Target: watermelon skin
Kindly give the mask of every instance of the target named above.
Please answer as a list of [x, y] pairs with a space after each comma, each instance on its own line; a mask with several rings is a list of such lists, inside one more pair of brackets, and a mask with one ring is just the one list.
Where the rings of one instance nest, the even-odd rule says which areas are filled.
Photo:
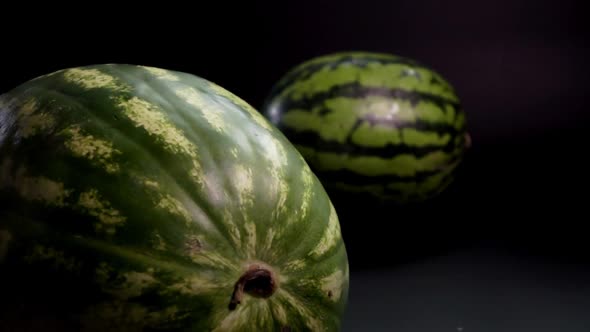
[[451, 183], [469, 145], [464, 111], [452, 86], [435, 71], [411, 59], [388, 54], [365, 52], [342, 52], [317, 57], [295, 67], [282, 77], [273, 88], [261, 109], [262, 114], [282, 131], [303, 155], [315, 173], [329, 190], [340, 192], [355, 192], [388, 202], [406, 203], [421, 202], [439, 194]]
[[[27, 82], [0, 97], [0, 307], [0, 331], [33, 326], [46, 330], [101, 331], [339, 331], [348, 296], [349, 277], [347, 256], [336, 211], [320, 182], [287, 139], [246, 102], [211, 82], [190, 74], [150, 67], [112, 64], [65, 69]], [[258, 296], [255, 283], [245, 284], [240, 304], [229, 305], [236, 297], [237, 282], [255, 268], [272, 276], [272, 295]]]

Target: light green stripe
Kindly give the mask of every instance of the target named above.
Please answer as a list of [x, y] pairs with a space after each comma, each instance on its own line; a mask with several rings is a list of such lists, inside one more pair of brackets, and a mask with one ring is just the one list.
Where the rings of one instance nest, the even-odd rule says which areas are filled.
[[[293, 110], [286, 113], [283, 119], [283, 124], [291, 128], [301, 131], [314, 131], [318, 133], [323, 140], [334, 141], [341, 143], [345, 143], [347, 137], [357, 120], [357, 118], [352, 114], [348, 114], [343, 116], [333, 112], [322, 116], [318, 114], [317, 110], [310, 112], [303, 110]], [[341, 111], [346, 112], [346, 110]]]
[[372, 126], [368, 123], [365, 122], [358, 127], [351, 137], [351, 141], [355, 144], [368, 147], [383, 147], [389, 144], [398, 145], [402, 143], [402, 136], [400, 131], [396, 128], [391, 128], [380, 126]]
[[113, 173], [118, 172], [120, 168], [119, 164], [113, 161], [114, 156], [122, 154], [122, 152], [113, 147], [113, 143], [109, 141], [101, 139], [87, 133], [84, 133], [80, 126], [74, 125], [62, 130], [59, 134], [68, 137], [64, 144], [75, 156], [88, 159], [93, 163], [103, 168], [109, 173]]
[[321, 312], [315, 311], [310, 310], [309, 305], [308, 305], [293, 294], [287, 292], [280, 288], [279, 288], [275, 294], [276, 300], [287, 307], [287, 311], [291, 313], [295, 317], [297, 317], [304, 321], [307, 329], [310, 331], [326, 331], [326, 328], [324, 324], [322, 319], [318, 318]]
[[449, 167], [449, 169], [433, 175], [418, 183], [414, 182], [399, 182], [391, 183], [387, 184], [386, 188], [393, 190], [397, 190], [404, 193], [408, 195], [421, 195], [425, 193], [432, 193], [443, 189], [441, 185], [444, 181], [446, 176], [449, 174], [453, 167]]
[[24, 166], [19, 166], [17, 170], [13, 172], [15, 162], [11, 159], [7, 158], [0, 162], [0, 190], [10, 189], [14, 188], [19, 196], [26, 200], [33, 201], [39, 201], [49, 206], [63, 207], [67, 205], [67, 201], [72, 193], [73, 189], [67, 189], [64, 183], [60, 182], [41, 176], [40, 177], [32, 176]]
[[[341, 190], [358, 193], [368, 193], [385, 198], [394, 198], [398, 200], [421, 198], [426, 198], [441, 192], [451, 183], [452, 177], [445, 178], [446, 172], [434, 175], [419, 183], [413, 182], [397, 182], [384, 185], [375, 184], [371, 185], [354, 185], [343, 183], [334, 183], [333, 186]], [[385, 191], [388, 190], [397, 190], [399, 193]]]
[[330, 204], [330, 214], [328, 224], [324, 231], [324, 233], [320, 239], [317, 245], [310, 253], [311, 255], [316, 257], [320, 257], [333, 248], [338, 244], [341, 239], [341, 231], [338, 217], [334, 207]]
[[441, 112], [439, 120], [440, 121], [444, 123], [450, 124], [454, 124], [455, 121], [457, 116], [457, 109], [448, 103], [446, 106], [446, 109], [443, 113], [440, 109]]
[[49, 134], [54, 127], [56, 123], [54, 115], [48, 112], [41, 107], [39, 101], [32, 97], [23, 103], [18, 114], [18, 121], [20, 132], [20, 134], [24, 139], [38, 134]]
[[308, 60], [295, 67], [286, 74], [280, 84], [289, 83], [287, 80], [295, 79], [304, 73], [308, 72], [319, 65], [322, 66], [329, 66], [332, 64], [351, 58], [363, 61], [400, 61], [401, 57], [390, 54], [373, 52], [354, 51], [352, 52], [339, 52], [316, 57]]
[[448, 144], [451, 139], [451, 135], [447, 133], [442, 135], [438, 133], [430, 131], [420, 131], [413, 128], [405, 128], [401, 130], [403, 140], [406, 145], [415, 147], [434, 146], [444, 146]]
[[378, 53], [364, 52], [359, 51], [357, 52], [340, 52], [322, 56], [314, 58], [303, 63], [295, 69], [301, 70], [314, 65], [321, 64], [325, 64], [327, 65], [331, 63], [337, 62], [345, 58], [353, 57], [359, 59], [368, 58], [385, 61], [393, 61], [399, 58], [389, 54], [382, 53]]
[[[418, 67], [412, 68], [405, 64], [383, 64], [375, 62], [370, 64], [364, 68], [355, 66], [348, 63], [344, 63], [334, 68], [326, 66], [319, 70], [309, 77], [303, 80], [297, 81], [287, 87], [282, 93], [282, 97], [287, 97], [297, 100], [319, 93], [326, 92], [335, 86], [348, 84], [358, 82], [364, 86], [369, 86], [396, 89], [402, 89], [435, 95], [457, 102], [458, 98], [452, 90], [447, 84], [431, 84], [430, 82], [434, 76], [443, 83], [444, 81], [440, 76], [433, 72], [427, 69]], [[408, 70], [414, 71], [408, 74]]]
[[394, 120], [400, 122], [408, 122], [412, 123], [416, 121], [417, 117], [428, 111], [423, 108], [416, 112], [410, 102], [394, 99], [389, 97], [377, 96], [368, 96], [362, 99], [356, 98], [342, 97], [338, 97], [326, 100], [322, 106], [331, 112], [329, 114], [335, 113], [340, 117], [355, 117], [377, 119], [381, 119], [390, 121]]
[[85, 68], [71, 68], [63, 71], [64, 78], [67, 82], [78, 85], [88, 90], [103, 88], [119, 92], [129, 91], [130, 87], [122, 82], [117, 78], [101, 71], [97, 69]]
[[434, 171], [446, 166], [453, 156], [441, 151], [436, 151], [419, 158], [413, 155], [406, 154], [398, 155], [393, 158], [387, 159], [371, 156], [351, 156], [337, 153], [327, 152], [315, 152], [311, 158], [316, 161], [316, 165], [320, 171], [328, 171], [346, 169], [367, 176], [394, 175], [404, 177], [409, 177], [414, 176], [420, 172]]
[[[322, 104], [311, 110], [295, 109], [285, 113], [282, 121], [283, 125], [296, 130], [316, 131], [322, 139], [343, 143], [359, 118], [371, 122], [380, 121], [388, 124], [385, 126], [377, 124], [375, 126], [361, 125], [360, 130], [365, 131], [371, 128], [378, 141], [386, 132], [391, 131], [389, 141], [394, 144], [399, 143], [400, 139], [393, 137], [399, 134], [396, 129], [391, 127], [394, 123], [405, 124], [411, 124], [421, 121], [436, 124], [456, 125], [463, 120], [455, 118], [455, 110], [451, 107], [444, 111], [432, 103], [425, 101], [420, 102], [414, 107], [410, 102], [396, 100], [391, 98], [375, 96], [371, 96], [363, 99], [340, 97], [327, 100]], [[370, 141], [370, 139], [361, 139], [358, 135], [364, 136], [369, 133], [355, 133], [357, 142]], [[321, 115], [322, 108], [331, 111]], [[408, 139], [407, 144], [412, 144], [412, 139]], [[368, 143], [369, 147], [378, 143]]]
[[441, 134], [431, 131], [422, 131], [411, 128], [398, 129], [379, 126], [371, 126], [367, 123], [363, 123], [354, 133], [351, 138], [352, 142], [360, 146], [371, 147], [383, 147], [390, 144], [394, 145], [398, 145], [402, 144], [413, 147], [436, 146], [442, 147], [448, 144], [452, 138], [451, 134]]

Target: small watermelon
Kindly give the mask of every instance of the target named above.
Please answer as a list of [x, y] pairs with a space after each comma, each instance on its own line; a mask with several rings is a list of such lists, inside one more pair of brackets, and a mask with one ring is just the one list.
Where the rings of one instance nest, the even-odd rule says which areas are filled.
[[327, 188], [367, 194], [385, 201], [403, 203], [424, 201], [440, 193], [450, 184], [469, 144], [465, 115], [453, 87], [435, 71], [411, 59], [387, 54], [364, 52], [343, 52], [318, 57], [298, 65], [281, 78], [273, 88], [260, 112], [281, 130], [303, 155], [314, 172]]
[[25, 83], [0, 97], [0, 331], [26, 330], [99, 331], [338, 331], [348, 297], [348, 261], [336, 211], [322, 186], [299, 153], [284, 136], [247, 103], [221, 87], [194, 75], [151, 67], [112, 64], [65, 69]]

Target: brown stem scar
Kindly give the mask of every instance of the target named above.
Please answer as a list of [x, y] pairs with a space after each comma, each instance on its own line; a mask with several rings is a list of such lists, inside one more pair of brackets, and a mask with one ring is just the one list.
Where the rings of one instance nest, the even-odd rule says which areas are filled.
[[231, 310], [235, 310], [237, 306], [241, 303], [245, 292], [246, 293], [254, 297], [263, 298], [269, 298], [276, 290], [277, 285], [274, 278], [272, 272], [264, 268], [258, 266], [254, 266], [247, 270], [238, 280], [235, 284], [234, 289], [228, 308]]
[[472, 142], [471, 135], [469, 133], [465, 133], [465, 145], [467, 149], [471, 148], [472, 144]]

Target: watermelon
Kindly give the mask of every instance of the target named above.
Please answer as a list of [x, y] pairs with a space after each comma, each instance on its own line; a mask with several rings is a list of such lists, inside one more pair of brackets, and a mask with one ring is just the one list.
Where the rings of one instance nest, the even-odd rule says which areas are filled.
[[324, 189], [299, 152], [262, 115], [238, 97], [208, 80], [186, 73], [166, 69], [125, 64], [107, 64], [64, 69], [27, 82], [0, 96], [0, 303], [0, 330], [35, 328], [46, 330], [100, 331], [339, 331], [348, 296], [349, 275], [347, 255], [336, 211]]
[[365, 197], [377, 198], [381, 201], [402, 203], [421, 202], [437, 195], [452, 183], [469, 143], [466, 127], [466, 117], [453, 87], [439, 74], [432, 69], [409, 58], [388, 54], [369, 52], [341, 52], [317, 57], [296, 66], [285, 74], [273, 87], [261, 110], [264, 116], [283, 132], [302, 154], [314, 172], [329, 190], [359, 193]]

